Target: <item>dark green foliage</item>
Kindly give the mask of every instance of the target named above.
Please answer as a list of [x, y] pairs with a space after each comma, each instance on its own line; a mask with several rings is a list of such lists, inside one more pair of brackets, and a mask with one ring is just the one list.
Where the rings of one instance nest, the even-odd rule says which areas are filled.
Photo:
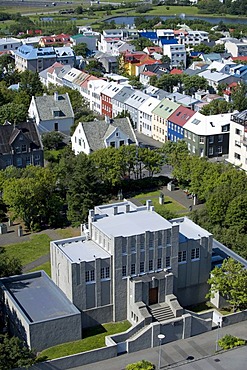
[[81, 43], [73, 47], [73, 49], [75, 53], [77, 56], [81, 56], [86, 57], [88, 52], [89, 52], [89, 48], [88, 50], [87, 45], [86, 43]]
[[25, 345], [21, 340], [16, 337], [12, 337], [10, 338], [6, 335], [0, 335], [0, 370], [10, 370], [18, 367], [24, 367], [26, 368], [32, 365], [35, 361], [35, 356]]
[[50, 132], [42, 134], [42, 141], [44, 148], [44, 150], [48, 150], [55, 149], [55, 150], [62, 146], [63, 142], [63, 135], [59, 132]]
[[231, 349], [238, 346], [246, 345], [246, 340], [238, 338], [238, 337], [233, 336], [229, 334], [227, 334], [218, 341], [220, 347], [224, 350]]
[[139, 38], [131, 41], [130, 43], [135, 46], [136, 51], [142, 51], [145, 47], [154, 46], [153, 42], [146, 38], [142, 37]]
[[18, 274], [21, 274], [22, 272], [22, 267], [20, 261], [16, 258], [10, 258], [6, 256], [4, 248], [0, 247], [0, 278]]
[[155, 369], [155, 365], [150, 362], [145, 360], [142, 360], [135, 363], [127, 365], [125, 369], [128, 370], [153, 370]]

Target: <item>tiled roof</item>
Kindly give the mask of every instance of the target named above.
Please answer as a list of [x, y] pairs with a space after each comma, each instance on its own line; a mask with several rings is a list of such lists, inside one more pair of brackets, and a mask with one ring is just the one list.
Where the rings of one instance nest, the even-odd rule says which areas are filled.
[[240, 56], [238, 57], [234, 57], [230, 58], [234, 61], [235, 60], [243, 61], [247, 61], [247, 56]]
[[0, 125], [0, 154], [7, 154], [11, 153], [12, 148], [11, 145], [19, 134], [21, 134], [28, 138], [32, 144], [31, 145], [34, 149], [38, 149], [42, 148], [42, 146], [39, 135], [38, 134], [35, 123], [31, 121], [26, 122], [20, 123], [16, 125], [8, 124]]
[[169, 121], [178, 125], [182, 127], [188, 120], [191, 117], [195, 114], [195, 111], [192, 110], [183, 106], [181, 106], [175, 110], [168, 119]]
[[103, 120], [99, 121], [85, 122], [81, 123], [82, 127], [83, 128], [91, 150], [94, 151], [101, 149], [105, 147], [104, 139], [109, 135], [117, 128], [118, 128], [129, 137], [129, 143], [136, 143], [136, 138], [133, 130], [130, 123], [129, 119], [125, 118], [120, 118], [122, 119], [117, 119], [113, 120], [110, 124]]
[[69, 118], [74, 117], [74, 113], [72, 108], [68, 94], [67, 93], [65, 94], [58, 94], [58, 98], [59, 99], [55, 100], [53, 95], [46, 95], [34, 97], [34, 99], [38, 112], [41, 121], [53, 120], [55, 118], [54, 115], [54, 111], [60, 110], [61, 114], [60, 118]]
[[174, 69], [171, 70], [170, 74], [174, 75], [177, 74], [183, 74], [183, 71], [179, 69], [174, 68]]

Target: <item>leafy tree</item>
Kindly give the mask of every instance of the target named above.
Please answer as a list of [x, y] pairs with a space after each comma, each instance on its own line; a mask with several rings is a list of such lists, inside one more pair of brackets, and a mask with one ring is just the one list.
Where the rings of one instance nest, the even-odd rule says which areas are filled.
[[217, 44], [212, 47], [212, 52], [219, 53], [224, 53], [225, 51], [225, 45], [223, 44]]
[[75, 53], [77, 56], [81, 56], [86, 57], [89, 51], [88, 47], [87, 49], [87, 44], [85, 43], [81, 43], [79, 44], [74, 46], [73, 49]]
[[181, 75], [176, 75], [164, 74], [158, 79], [152, 79], [152, 84], [154, 83], [157, 88], [163, 89], [169, 92], [173, 92], [173, 88], [180, 85], [182, 81], [182, 79]]
[[237, 111], [242, 111], [246, 109], [247, 109], [247, 84], [245, 83], [241, 83], [240, 85], [236, 87], [232, 93], [232, 100], [234, 109], [239, 110]]
[[221, 267], [215, 267], [212, 273], [211, 277], [208, 281], [208, 284], [210, 284], [210, 288], [209, 297], [214, 297], [215, 293], [220, 292], [221, 295], [226, 298], [228, 303], [233, 306], [234, 311], [239, 308], [243, 309], [247, 307], [247, 271], [242, 264], [238, 262], [231, 258], [224, 260]]
[[210, 53], [211, 49], [209, 46], [202, 43], [193, 47], [194, 51], [203, 53], [207, 54]]
[[140, 148], [139, 151], [139, 155], [140, 159], [143, 164], [144, 168], [145, 169], [149, 171], [149, 176], [153, 176], [155, 174], [159, 173], [161, 170], [164, 160], [163, 156], [161, 152], [157, 150], [151, 150], [148, 148]]
[[34, 353], [29, 350], [24, 343], [19, 338], [15, 337], [11, 337], [11, 338], [6, 335], [0, 335], [0, 370], [9, 370], [19, 367], [28, 367], [35, 363], [35, 357]]
[[34, 72], [27, 70], [23, 72], [22, 72], [20, 76], [20, 91], [24, 90], [29, 96], [31, 98], [32, 96], [41, 95], [42, 95], [43, 91], [43, 86], [40, 80], [38, 72]]
[[150, 39], [144, 37], [140, 37], [140, 38], [131, 41], [131, 44], [135, 46], [136, 51], [141, 51], [145, 48], [147, 47], [154, 46], [153, 42], [149, 40]]
[[56, 179], [53, 173], [48, 168], [44, 168], [37, 166], [29, 166], [23, 170], [21, 178], [13, 178], [3, 183], [3, 199], [13, 213], [14, 218], [20, 218], [24, 221], [26, 228], [33, 230], [40, 229], [42, 224], [55, 225], [57, 224], [60, 217], [60, 213], [62, 206], [61, 200], [56, 191]]
[[97, 171], [90, 157], [83, 153], [80, 153], [76, 158], [75, 164], [73, 170], [73, 176], [69, 179], [68, 184], [67, 198], [68, 206], [68, 210], [67, 214], [68, 220], [75, 224], [81, 223], [85, 221], [87, 217], [89, 209], [95, 207], [93, 206], [99, 203], [101, 199], [100, 192], [100, 184], [98, 178]]
[[218, 99], [216, 100], [214, 100], [208, 104], [203, 106], [201, 110], [200, 109], [200, 113], [207, 116], [209, 115], [213, 115], [227, 113], [232, 110], [232, 104], [224, 100]]
[[62, 146], [63, 140], [63, 135], [59, 132], [50, 132], [42, 134], [42, 142], [45, 150], [57, 149]]
[[95, 60], [88, 61], [90, 62], [85, 66], [84, 70], [89, 73], [97, 77], [102, 77], [105, 72], [105, 70], [103, 66], [99, 61], [95, 59]]
[[21, 122], [25, 121], [28, 115], [27, 108], [24, 104], [9, 103], [2, 105], [0, 108], [0, 124], [2, 124], [7, 120], [12, 123], [15, 122]]
[[7, 256], [6, 257], [5, 249], [2, 247], [0, 247], [0, 277], [5, 277], [13, 275], [21, 274], [22, 272], [22, 268], [21, 263], [19, 259], [13, 257], [11, 258]]
[[193, 76], [189, 76], [185, 75], [183, 78], [183, 90], [188, 94], [192, 95], [195, 91], [200, 90], [206, 90], [208, 86], [208, 83], [206, 79], [197, 75]]

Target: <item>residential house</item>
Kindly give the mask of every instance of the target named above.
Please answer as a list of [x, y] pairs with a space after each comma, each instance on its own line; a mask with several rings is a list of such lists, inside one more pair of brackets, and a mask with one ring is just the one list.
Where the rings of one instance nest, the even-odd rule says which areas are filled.
[[[153, 322], [152, 305], [159, 304], [171, 309], [173, 305], [169, 303], [172, 298], [178, 309], [176, 312], [177, 318], [184, 312], [179, 304], [186, 306], [203, 302], [208, 291], [207, 281], [211, 270], [212, 235], [189, 219], [185, 217], [168, 221], [156, 213], [149, 200], [143, 205], [138, 206], [130, 201], [125, 200], [121, 202], [99, 206], [89, 211], [88, 225], [84, 227], [85, 236], [51, 242], [51, 268], [52, 279], [71, 301], [82, 313], [82, 327], [87, 327], [107, 322], [128, 320], [133, 324], [143, 321], [144, 325]], [[147, 338], [151, 338], [151, 331]]]
[[10, 37], [6, 37], [4, 38], [0, 38], [0, 52], [12, 51], [16, 50], [22, 45], [22, 41], [19, 39]]
[[76, 155], [82, 152], [89, 154], [100, 149], [110, 147], [118, 148], [123, 145], [138, 144], [134, 131], [128, 118], [122, 118], [118, 119], [107, 119], [103, 121], [81, 122], [78, 125], [71, 139], [72, 145], [72, 149]]
[[102, 91], [108, 84], [109, 83], [102, 79], [97, 79], [95, 80], [89, 80], [88, 82], [89, 100], [89, 105], [90, 109], [98, 114], [101, 114], [102, 110], [102, 106], [101, 93]]
[[8, 122], [0, 126], [0, 169], [2, 170], [11, 165], [20, 168], [24, 168], [29, 165], [35, 165], [44, 166], [44, 159], [42, 142], [36, 126], [34, 122], [28, 119], [28, 121], [16, 124], [12, 124]]
[[64, 66], [60, 63], [59, 62], [55, 62], [52, 66], [40, 72], [39, 75], [40, 80], [44, 86], [45, 85], [47, 87], [50, 85], [48, 84], [58, 85], [62, 86], [62, 80], [61, 82], [59, 78], [58, 80], [58, 74]]
[[134, 90], [132, 94], [128, 98], [125, 102], [125, 110], [129, 113], [133, 127], [138, 129], [139, 115], [139, 108], [149, 97], [148, 95], [139, 90]]
[[72, 37], [68, 34], [61, 33], [61, 34], [49, 36], [42, 36], [40, 39], [39, 43], [41, 47], [51, 46], [55, 45], [57, 46], [61, 46], [66, 45], [70, 43], [70, 37]]
[[15, 66], [17, 70], [21, 72], [26, 70], [35, 71], [39, 72], [51, 66], [56, 62], [58, 62], [72, 66], [74, 66], [75, 62], [75, 55], [73, 51], [70, 47], [57, 47], [35, 48], [33, 46], [25, 45], [21, 45], [15, 52]]
[[138, 111], [139, 112], [137, 126], [137, 131], [151, 137], [153, 136], [152, 123], [152, 110], [159, 104], [160, 100], [151, 96], [147, 99], [139, 106]]
[[230, 61], [221, 62], [217, 61], [213, 61], [207, 68], [207, 70], [214, 71], [225, 74], [230, 74], [230, 71], [233, 66], [234, 68], [235, 63]]
[[168, 140], [175, 142], [184, 138], [184, 130], [183, 128], [186, 123], [195, 113], [193, 110], [183, 106], [184, 105], [180, 105], [168, 118], [167, 123], [167, 134]]
[[230, 134], [229, 151], [229, 155], [227, 161], [228, 161], [236, 166], [238, 166], [245, 171], [247, 171], [247, 149], [246, 151], [247, 145], [247, 110], [238, 113], [234, 113], [231, 115], [230, 126]]
[[204, 43], [204, 44], [209, 42], [209, 33], [205, 31], [195, 30], [187, 29], [189, 28], [184, 29], [183, 26], [179, 29], [174, 31], [174, 35], [178, 40], [178, 44], [183, 44], [187, 46], [195, 46]]
[[152, 111], [152, 123], [153, 137], [154, 139], [164, 143], [164, 142], [168, 140], [167, 126], [167, 122], [168, 118], [179, 106], [180, 105], [173, 101], [166, 98], [164, 98]]
[[39, 96], [35, 97], [33, 96], [30, 104], [28, 113], [30, 118], [34, 119], [37, 125], [40, 132], [44, 132], [59, 131], [68, 134], [70, 133], [70, 129], [74, 122], [74, 113], [70, 101], [68, 93], [64, 94], [59, 94], [55, 91], [54, 95], [47, 95]]
[[98, 53], [95, 55], [95, 59], [97, 59], [102, 65], [107, 73], [117, 73], [118, 69], [118, 60], [117, 56], [112, 55], [109, 53]]
[[247, 56], [247, 39], [243, 39], [241, 40], [235, 40], [229, 41], [225, 43], [225, 48], [227, 52], [231, 53], [232, 57], [238, 57]]
[[113, 118], [113, 112], [112, 99], [114, 99], [114, 96], [124, 88], [124, 85], [117, 84], [116, 82], [109, 82], [103, 90], [102, 89], [101, 96], [102, 111], [101, 114], [102, 114], [109, 117], [109, 118]]
[[191, 109], [194, 109], [195, 105], [198, 103], [198, 99], [191, 96], [190, 95], [182, 94], [178, 92], [173, 92], [175, 93], [168, 93], [170, 94], [166, 95], [166, 98], [175, 102]]
[[72, 47], [80, 44], [83, 43], [87, 45], [87, 49], [91, 52], [89, 53], [96, 52], [97, 48], [97, 43], [99, 36], [99, 34], [97, 33], [91, 32], [89, 33], [80, 33], [76, 35], [71, 36], [70, 38], [71, 44], [72, 42]]
[[126, 52], [121, 55], [120, 60], [120, 67], [124, 69], [127, 74], [131, 76], [135, 76], [137, 75], [136, 66], [146, 62], [157, 63], [150, 56], [145, 53], [141, 51], [138, 51], [134, 52]]
[[218, 85], [224, 83], [229, 84], [233, 82], [237, 82], [240, 81], [240, 78], [227, 74], [214, 71], [208, 69], [204, 71], [199, 73], [198, 76], [203, 77], [207, 80], [209, 86], [216, 92], [218, 91]]
[[112, 99], [112, 113], [113, 117], [116, 117], [117, 115], [122, 113], [126, 111], [125, 101], [135, 92], [134, 88], [131, 86], [124, 86]]
[[177, 67], [186, 68], [186, 53], [185, 46], [181, 44], [164, 44], [163, 47], [163, 54], [168, 56], [169, 57], [171, 61], [170, 65], [172, 66], [170, 67]]
[[[224, 96], [223, 96], [216, 94], [211, 94], [207, 92], [198, 90], [200, 91], [195, 92], [195, 98], [196, 98], [200, 99], [199, 101], [195, 103], [194, 108], [195, 111], [199, 111], [205, 106], [211, 103], [212, 101], [217, 100], [225, 100]], [[201, 96], [201, 99], [200, 98]]]
[[144, 52], [147, 54], [151, 56], [153, 56], [154, 53], [157, 53], [162, 55], [163, 54], [163, 50], [162, 47], [158, 46], [149, 46], [151, 47], [146, 47], [143, 49], [143, 53]]
[[201, 157], [209, 157], [207, 158], [227, 156], [229, 150], [229, 141], [230, 125], [230, 121], [231, 113], [206, 116], [202, 115], [200, 112], [196, 112], [185, 124], [183, 127], [184, 131], [184, 140], [188, 143], [188, 148], [191, 153]]
[[158, 78], [162, 76], [163, 74], [168, 73], [169, 73], [170, 67], [169, 63], [153, 63], [151, 64], [145, 64], [145, 65], [142, 71], [139, 76], [140, 82], [145, 86], [149, 85], [151, 77], [155, 76]]

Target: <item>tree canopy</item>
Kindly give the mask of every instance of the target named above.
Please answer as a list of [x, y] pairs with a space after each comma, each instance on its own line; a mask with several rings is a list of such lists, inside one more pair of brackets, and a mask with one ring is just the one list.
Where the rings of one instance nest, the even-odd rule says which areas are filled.
[[0, 335], [0, 370], [10, 370], [18, 367], [28, 367], [35, 363], [35, 357], [34, 353], [27, 348], [25, 344], [21, 340], [16, 337], [9, 337], [6, 335]]
[[226, 300], [229, 304], [233, 306], [234, 311], [239, 308], [243, 309], [247, 308], [247, 271], [242, 264], [238, 262], [231, 258], [224, 260], [221, 267], [215, 267], [211, 273], [211, 278], [207, 281], [210, 285], [210, 291], [209, 296], [214, 297], [215, 293], [219, 292]]

